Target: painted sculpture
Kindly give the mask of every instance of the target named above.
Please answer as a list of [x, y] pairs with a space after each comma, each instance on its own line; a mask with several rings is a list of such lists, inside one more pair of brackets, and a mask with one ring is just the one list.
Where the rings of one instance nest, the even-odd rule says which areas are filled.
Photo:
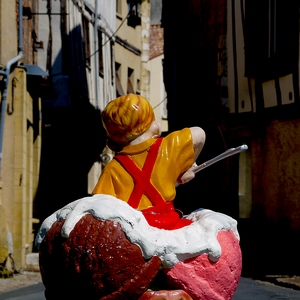
[[171, 300], [188, 299], [222, 300], [231, 299], [237, 287], [241, 273], [242, 259], [236, 220], [226, 215], [206, 209], [201, 209], [184, 216], [174, 208], [173, 201], [176, 195], [176, 186], [187, 182], [194, 178], [197, 169], [196, 160], [205, 144], [205, 132], [199, 127], [185, 128], [161, 138], [160, 126], [155, 120], [153, 109], [146, 99], [138, 95], [128, 94], [111, 101], [102, 112], [102, 120], [108, 136], [108, 145], [116, 154], [103, 170], [91, 196], [74, 201], [51, 215], [44, 221], [36, 237], [36, 244], [39, 249], [41, 274], [44, 285], [46, 299], [119, 299], [167, 299]]

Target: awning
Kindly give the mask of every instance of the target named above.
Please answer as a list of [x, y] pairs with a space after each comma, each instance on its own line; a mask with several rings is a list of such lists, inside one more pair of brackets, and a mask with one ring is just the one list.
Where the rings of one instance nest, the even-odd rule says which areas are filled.
[[40, 76], [42, 77], [49, 76], [49, 74], [41, 69], [39, 66], [35, 65], [30, 65], [25, 64], [18, 66], [25, 69], [27, 73], [27, 75], [36, 76]]

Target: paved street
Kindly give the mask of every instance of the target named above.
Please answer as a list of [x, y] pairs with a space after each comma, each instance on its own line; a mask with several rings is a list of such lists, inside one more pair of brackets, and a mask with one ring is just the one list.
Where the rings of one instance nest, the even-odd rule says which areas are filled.
[[271, 300], [269, 299], [276, 300], [300, 300], [300, 290], [296, 290], [282, 287], [266, 282], [257, 281], [250, 279], [241, 277], [238, 288], [232, 300]]
[[[300, 290], [290, 289], [278, 286], [265, 282], [257, 281], [250, 279], [241, 277], [238, 288], [232, 300], [271, 300], [300, 300]], [[44, 288], [42, 283], [38, 283], [34, 285], [1, 294], [0, 292], [0, 300], [45, 300], [44, 293], [43, 295]]]

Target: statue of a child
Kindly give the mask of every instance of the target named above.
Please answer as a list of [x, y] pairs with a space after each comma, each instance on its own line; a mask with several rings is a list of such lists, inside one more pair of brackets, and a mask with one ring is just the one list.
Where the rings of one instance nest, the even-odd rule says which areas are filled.
[[126, 202], [134, 208], [142, 211], [149, 224], [156, 227], [170, 230], [182, 227], [191, 223], [192, 221], [182, 218], [174, 208], [173, 203], [176, 193], [176, 184], [182, 184], [191, 180], [195, 175], [191, 169], [195, 164], [205, 142], [205, 132], [199, 127], [186, 128], [173, 132], [162, 138], [160, 125], [155, 119], [154, 111], [149, 101], [141, 96], [133, 94], [127, 94], [109, 102], [102, 113], [102, 121], [108, 136], [108, 147], [116, 151], [116, 155], [105, 167], [92, 193], [97, 194], [109, 194]]
[[36, 243], [40, 253], [39, 261], [47, 300], [57, 299], [57, 291], [60, 290], [60, 299], [137, 299], [141, 300], [152, 299], [188, 300], [197, 299], [231, 299], [236, 289], [241, 272], [242, 261], [236, 220], [223, 214], [206, 209], [199, 210], [183, 217], [175, 210], [173, 204], [176, 194], [176, 186], [193, 180], [196, 161], [205, 143], [205, 132], [199, 127], [186, 128], [173, 132], [162, 138], [160, 126], [155, 120], [154, 112], [149, 102], [139, 95], [128, 94], [109, 102], [102, 113], [102, 120], [108, 136], [108, 145], [115, 153], [113, 159], [106, 164], [93, 191], [93, 195], [76, 200], [55, 212], [44, 221], [36, 237]]

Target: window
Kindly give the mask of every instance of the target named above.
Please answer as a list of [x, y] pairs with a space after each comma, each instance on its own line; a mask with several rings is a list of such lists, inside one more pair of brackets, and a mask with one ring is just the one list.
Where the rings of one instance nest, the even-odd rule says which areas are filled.
[[122, 1], [124, 0], [116, 0], [116, 13], [120, 15], [122, 15]]
[[104, 71], [103, 68], [103, 53], [102, 44], [103, 46], [102, 37], [102, 31], [98, 30], [98, 52], [99, 74], [103, 76]]
[[128, 68], [128, 76], [127, 89], [127, 93], [134, 93], [134, 88], [133, 86], [134, 78], [133, 74], [134, 76], [134, 70], [130, 68]]
[[82, 15], [82, 27], [83, 33], [82, 31], [83, 37], [83, 42], [84, 46], [85, 56], [86, 65], [89, 66], [91, 65], [91, 61], [90, 57], [91, 55], [90, 48], [90, 44], [89, 27], [89, 23], [87, 19]]
[[129, 15], [128, 16], [127, 25], [132, 27], [134, 28], [139, 25], [141, 25], [141, 21], [140, 6], [140, 1], [138, 0], [127, 0], [128, 6], [128, 11]]
[[245, 0], [245, 75], [248, 77], [259, 78], [263, 80], [269, 80], [274, 78], [292, 73], [297, 64], [298, 50], [298, 8], [296, 0]]
[[116, 70], [115, 67], [116, 67], [114, 59], [114, 43], [112, 42], [110, 42], [110, 59], [111, 75], [111, 84], [114, 85], [115, 79], [115, 74]]
[[124, 92], [122, 87], [120, 78], [121, 68], [121, 64], [120, 64], [116, 62], [115, 66], [116, 72], [116, 91], [117, 97], [119, 97], [125, 94], [124, 93]]
[[162, 110], [162, 118], [163, 120], [167, 120], [168, 118], [167, 102], [167, 95], [165, 91], [164, 93], [163, 105]]
[[137, 87], [136, 94], [140, 95], [140, 89], [141, 89], [140, 85], [140, 81], [141, 80], [137, 79]]

